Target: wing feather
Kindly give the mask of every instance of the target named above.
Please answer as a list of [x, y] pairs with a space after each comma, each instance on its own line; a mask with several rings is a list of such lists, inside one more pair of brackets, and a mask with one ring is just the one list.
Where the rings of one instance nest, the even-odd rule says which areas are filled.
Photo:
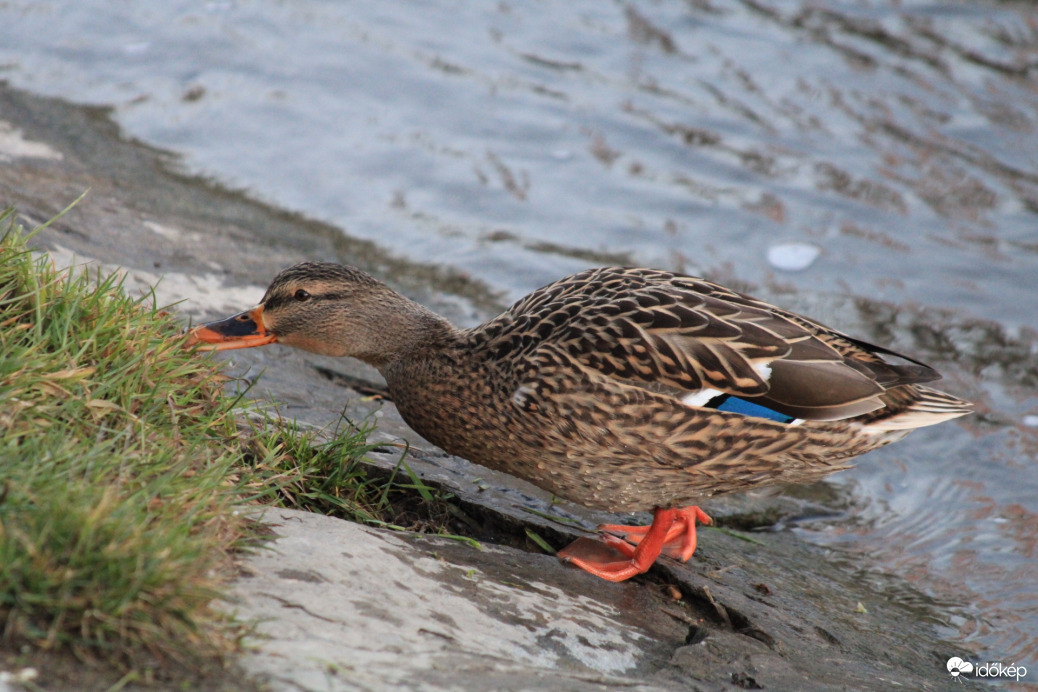
[[[885, 407], [882, 394], [893, 387], [938, 379], [936, 371], [908, 358], [909, 365], [891, 364], [880, 355], [901, 355], [851, 338], [808, 319], [702, 279], [653, 270], [609, 267], [591, 270], [567, 278], [532, 293], [488, 326], [508, 336], [507, 350], [533, 368], [538, 348], [548, 348], [600, 377], [614, 378], [655, 391], [672, 391], [679, 397], [707, 388], [749, 399], [796, 418], [831, 420], [864, 414]], [[521, 331], [533, 332], [535, 339], [516, 338]]]

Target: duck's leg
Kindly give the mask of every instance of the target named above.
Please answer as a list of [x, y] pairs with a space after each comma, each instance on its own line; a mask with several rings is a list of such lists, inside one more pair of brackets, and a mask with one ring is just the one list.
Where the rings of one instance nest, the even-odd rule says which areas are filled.
[[660, 554], [665, 544], [680, 541], [681, 555], [688, 554], [681, 559], [688, 560], [695, 548], [695, 519], [709, 523], [709, 517], [696, 506], [682, 509], [655, 509], [653, 523], [648, 527], [617, 527], [625, 532], [629, 529], [634, 529], [631, 541], [638, 544], [634, 548], [620, 538], [614, 537], [606, 542], [622, 551], [629, 559], [620, 561], [604, 562], [578, 557], [572, 545], [558, 552], [560, 558], [604, 579], [619, 582], [647, 571]]
[[[663, 541], [662, 552], [683, 562], [689, 560], [693, 554], [697, 545], [696, 522], [706, 525], [712, 524], [712, 519], [696, 505], [675, 510], [676, 516]], [[631, 558], [635, 551], [631, 544], [639, 545], [655, 524], [655, 519], [652, 526], [600, 525], [598, 530], [617, 536], [604, 536], [605, 542]]]
[[684, 530], [680, 537], [680, 543], [674, 543], [668, 542], [664, 547], [667, 554], [684, 562], [691, 558], [697, 546], [696, 521], [706, 526], [713, 523], [712, 518], [697, 506], [690, 506], [678, 510], [679, 516], [679, 522], [684, 524]]

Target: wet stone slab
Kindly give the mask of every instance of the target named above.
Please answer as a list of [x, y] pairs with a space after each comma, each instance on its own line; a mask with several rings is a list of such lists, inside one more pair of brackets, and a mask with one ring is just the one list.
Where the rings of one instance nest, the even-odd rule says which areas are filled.
[[666, 664], [688, 629], [658, 609], [656, 596], [637, 585], [605, 590], [571, 570], [559, 569], [552, 557], [488, 545], [480, 551], [445, 538], [398, 533], [292, 510], [269, 510], [265, 516], [279, 538], [271, 547], [248, 559], [235, 586], [234, 610], [242, 617], [259, 619], [259, 649], [243, 658], [245, 668], [291, 685], [318, 690], [335, 681], [342, 687], [500, 689], [501, 677], [511, 677], [525, 689], [581, 689], [592, 683], [630, 684], [630, 678], [645, 678]]
[[[242, 667], [277, 689], [561, 689], [834, 689], [943, 688], [939, 659], [946, 651], [902, 608], [888, 603], [791, 541], [780, 537], [749, 549], [722, 533], [706, 532], [708, 545], [692, 565], [665, 564], [649, 577], [612, 585], [560, 563], [554, 557], [486, 544], [480, 549], [446, 538], [393, 532], [292, 510], [269, 510], [264, 517], [278, 537], [271, 545], [243, 562], [230, 607], [241, 617], [260, 621], [253, 651], [241, 658]], [[870, 605], [862, 613], [858, 598]]]

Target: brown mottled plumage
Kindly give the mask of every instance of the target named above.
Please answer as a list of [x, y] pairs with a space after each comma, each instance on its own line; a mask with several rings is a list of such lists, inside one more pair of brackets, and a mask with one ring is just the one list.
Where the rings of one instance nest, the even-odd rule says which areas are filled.
[[[923, 385], [940, 377], [932, 368], [903, 357], [904, 365], [885, 361], [892, 352], [858, 341], [806, 318], [701, 279], [650, 269], [606, 267], [581, 272], [535, 291], [501, 315], [476, 328], [461, 330], [357, 269], [326, 263], [303, 263], [278, 274], [257, 309], [195, 330], [192, 339], [232, 348], [276, 342], [328, 355], [357, 357], [379, 368], [405, 421], [421, 435], [451, 453], [525, 479], [557, 495], [590, 507], [618, 511], [669, 510], [718, 494], [771, 484], [814, 480], [845, 467], [850, 458], [902, 438], [909, 430], [969, 413], [968, 403]], [[768, 417], [716, 409], [725, 394], [766, 407]], [[663, 528], [653, 535], [668, 545], [679, 540], [678, 528]], [[694, 548], [694, 520], [689, 522], [682, 558]], [[573, 561], [605, 578], [585, 560]], [[642, 539], [632, 530], [627, 539], [635, 544]], [[642, 554], [636, 572], [648, 567]]]

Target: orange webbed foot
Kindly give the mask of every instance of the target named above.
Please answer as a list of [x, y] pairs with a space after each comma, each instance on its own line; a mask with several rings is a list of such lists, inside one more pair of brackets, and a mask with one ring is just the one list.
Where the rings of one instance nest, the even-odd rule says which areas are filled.
[[[664, 538], [661, 552], [684, 562], [689, 560], [693, 554], [697, 545], [696, 522], [707, 526], [713, 523], [711, 518], [696, 505], [674, 510], [676, 515]], [[616, 541], [627, 544], [627, 550], [632, 545], [636, 546], [642, 542], [655, 523], [651, 526], [600, 525], [598, 530], [616, 535], [603, 537], [607, 543], [622, 552], [626, 552]], [[632, 549], [628, 554], [633, 554]]]
[[692, 555], [696, 547], [696, 522], [709, 525], [713, 521], [698, 507], [693, 506], [680, 509], [655, 509], [652, 525], [646, 526], [603, 525], [598, 529], [609, 533], [603, 537], [603, 542], [629, 559], [617, 561], [609, 561], [589, 555], [587, 550], [578, 547], [579, 540], [558, 553], [560, 558], [604, 579], [619, 582], [646, 571], [664, 550], [668, 555], [686, 562]]

